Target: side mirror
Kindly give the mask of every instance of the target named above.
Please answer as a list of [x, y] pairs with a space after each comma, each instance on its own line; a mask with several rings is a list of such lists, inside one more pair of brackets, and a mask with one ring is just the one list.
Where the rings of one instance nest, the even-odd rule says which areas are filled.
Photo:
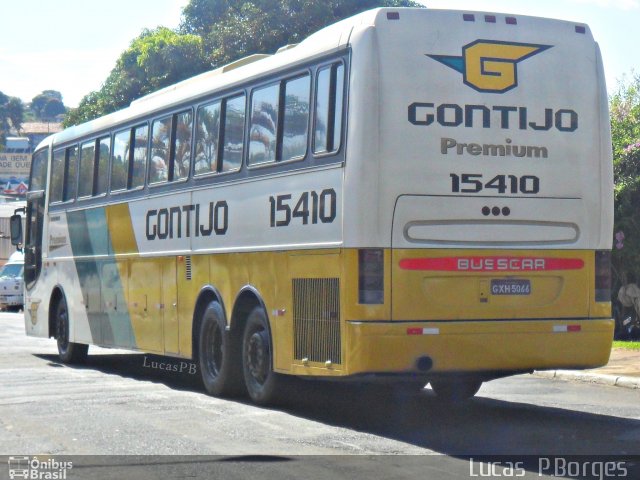
[[15, 214], [10, 217], [10, 230], [11, 242], [13, 246], [18, 246], [23, 244], [22, 219], [22, 215]]

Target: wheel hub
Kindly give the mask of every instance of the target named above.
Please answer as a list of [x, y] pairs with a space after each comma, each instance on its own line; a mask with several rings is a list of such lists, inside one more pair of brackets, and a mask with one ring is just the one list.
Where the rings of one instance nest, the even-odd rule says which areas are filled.
[[266, 380], [268, 369], [268, 345], [266, 336], [264, 332], [255, 332], [249, 339], [247, 349], [247, 363], [248, 369], [251, 375], [258, 383], [262, 384]]
[[211, 375], [215, 376], [219, 375], [222, 364], [222, 340], [220, 328], [216, 325], [208, 329], [206, 339], [206, 367]]

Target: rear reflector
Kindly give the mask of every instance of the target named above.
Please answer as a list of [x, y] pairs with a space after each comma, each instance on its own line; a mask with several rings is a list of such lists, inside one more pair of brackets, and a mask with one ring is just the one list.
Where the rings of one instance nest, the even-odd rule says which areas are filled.
[[556, 333], [563, 333], [580, 332], [581, 330], [581, 326], [579, 325], [557, 325], [553, 327], [553, 332]]
[[595, 252], [595, 302], [611, 302], [611, 252], [607, 250]]
[[414, 327], [410, 327], [408, 328], [407, 329], [407, 335], [439, 335], [439, 328], [426, 328]]
[[359, 251], [359, 304], [384, 304], [384, 253], [382, 249], [363, 249]]

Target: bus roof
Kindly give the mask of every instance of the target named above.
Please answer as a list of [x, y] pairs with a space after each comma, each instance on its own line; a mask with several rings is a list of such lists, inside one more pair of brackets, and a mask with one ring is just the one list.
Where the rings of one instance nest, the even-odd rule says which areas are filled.
[[[483, 12], [461, 11], [420, 8], [379, 8], [366, 11], [326, 27], [311, 35], [297, 45], [279, 49], [274, 55], [255, 54], [235, 61], [220, 68], [205, 72], [159, 90], [131, 102], [129, 107], [54, 134], [42, 141], [36, 149], [52, 144], [59, 144], [109, 129], [118, 124], [125, 124], [158, 111], [165, 110], [210, 94], [216, 91], [229, 90], [254, 77], [283, 68], [293, 66], [347, 47], [354, 29], [360, 27], [380, 26], [388, 21], [397, 19], [400, 15], [423, 16], [425, 21], [442, 21], [442, 16], [454, 16], [465, 23], [470, 16], [484, 22], [490, 22], [494, 14]], [[568, 23], [560, 20], [552, 20], [518, 15], [518, 18], [547, 22]], [[576, 23], [590, 37], [590, 32], [587, 25]]]

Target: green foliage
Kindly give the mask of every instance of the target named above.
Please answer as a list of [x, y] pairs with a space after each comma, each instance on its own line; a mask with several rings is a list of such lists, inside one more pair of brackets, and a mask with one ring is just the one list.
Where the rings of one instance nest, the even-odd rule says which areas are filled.
[[640, 74], [635, 74], [631, 80], [621, 82], [616, 92], [611, 96], [610, 105], [612, 137], [614, 153], [614, 163], [618, 168], [618, 163], [625, 160], [625, 149], [629, 146], [640, 141]]
[[146, 30], [132, 42], [128, 49], [123, 52], [100, 90], [92, 92], [83, 98], [77, 108], [70, 111], [63, 123], [65, 127], [83, 122], [128, 106], [132, 100], [202, 72], [210, 68], [205, 58], [201, 37], [190, 34], [180, 34], [162, 26], [153, 30]]
[[24, 120], [24, 106], [20, 98], [8, 96], [1, 92], [0, 93], [0, 146], [5, 145], [5, 140], [8, 135], [11, 128], [19, 131]]
[[54, 90], [44, 90], [43, 92], [33, 98], [30, 105], [30, 108], [37, 120], [46, 121], [52, 120], [55, 116], [67, 112], [63, 102], [61, 93]]
[[64, 105], [60, 100], [54, 99], [50, 99], [46, 104], [43, 110], [42, 115], [43, 120], [52, 120], [58, 115], [66, 113], [66, 109]]
[[19, 98], [15, 97], [10, 97], [8, 101], [5, 105], [5, 112], [13, 127], [16, 131], [20, 131], [24, 118], [24, 104]]
[[256, 53], [274, 53], [279, 47], [293, 43], [298, 43], [316, 31], [328, 25], [368, 9], [384, 6], [397, 7], [406, 6], [421, 7], [423, 6], [410, 0], [330, 0], [322, 2], [315, 0], [263, 0], [241, 1], [215, 0], [193, 0], [183, 9], [182, 31], [199, 35], [203, 38], [210, 63], [215, 66], [221, 66], [242, 57]]
[[640, 350], [640, 342], [636, 341], [614, 341], [612, 347], [612, 348], [617, 349], [636, 350]]
[[254, 53], [274, 53], [278, 48], [291, 43], [297, 43], [314, 32], [332, 23], [368, 9], [383, 6], [397, 7], [406, 6], [423, 7], [412, 0], [256, 0], [191, 0], [184, 9], [181, 26], [178, 32], [163, 27], [144, 31], [121, 56], [100, 90], [92, 92], [83, 98], [78, 107], [68, 113], [63, 124], [65, 127], [81, 123], [125, 107], [137, 98], [179, 81]]
[[620, 232], [624, 234], [624, 245], [622, 249], [613, 248], [613, 264], [618, 284], [624, 284], [630, 281], [639, 281], [637, 277], [640, 272], [640, 89], [640, 75], [634, 75], [630, 81], [622, 82], [610, 99], [611, 126], [614, 163], [615, 197], [615, 224], [614, 229], [616, 233]]

